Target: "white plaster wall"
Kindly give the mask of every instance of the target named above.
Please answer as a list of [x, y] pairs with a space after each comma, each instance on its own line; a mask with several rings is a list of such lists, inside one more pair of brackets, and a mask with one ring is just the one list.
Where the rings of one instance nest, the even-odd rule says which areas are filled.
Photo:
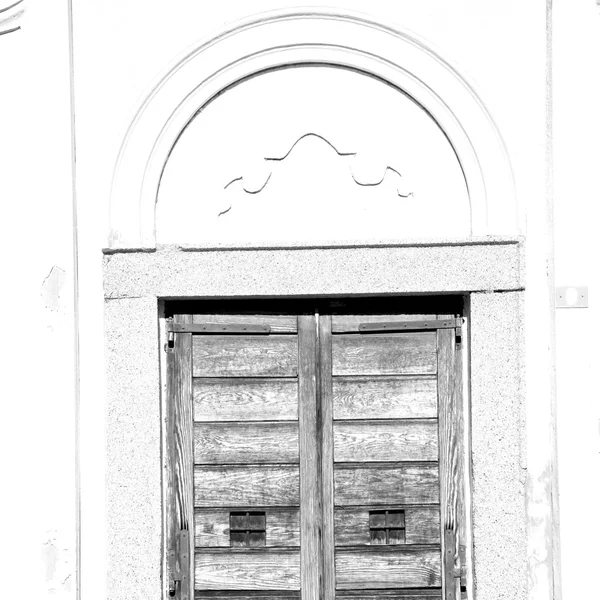
[[597, 378], [600, 350], [598, 343], [600, 315], [600, 279], [598, 238], [600, 193], [600, 85], [599, 68], [600, 46], [600, 7], [592, 0], [554, 0], [554, 36], [554, 106], [555, 256], [557, 285], [587, 285], [589, 289], [589, 309], [556, 309], [559, 488], [560, 493], [563, 600], [573, 600], [587, 596], [598, 597], [598, 585], [587, 574], [595, 573], [600, 562], [600, 511], [600, 393]]
[[0, 249], [2, 260], [0, 307], [3, 325], [0, 349], [2, 413], [0, 419], [0, 454], [2, 465], [2, 498], [0, 514], [2, 545], [0, 564], [3, 596], [15, 595], [25, 599], [74, 599], [76, 595], [76, 530], [75, 389], [74, 282], [71, 153], [71, 133], [68, 2], [61, 0], [53, 2], [24, 2], [25, 15], [18, 23], [22, 30], [0, 36]]
[[[104, 439], [105, 413], [103, 385], [101, 271], [99, 250], [104, 243], [107, 206], [112, 172], [121, 140], [141, 101], [178, 55], [199, 40], [215, 34], [231, 22], [262, 11], [296, 6], [295, 1], [232, 1], [220, 4], [181, 0], [166, 7], [164, 3], [109, 0], [94, 3], [74, 0], [77, 161], [77, 189], [79, 206], [81, 329], [82, 424], [83, 506], [83, 589], [90, 589], [104, 582]], [[490, 111], [504, 137], [515, 173], [517, 194], [522, 206], [533, 204], [531, 213], [543, 226], [545, 205], [545, 72], [545, 0], [495, 2], [491, 0], [406, 0], [400, 3], [389, 0], [348, 0], [334, 3], [344, 9], [367, 12], [375, 18], [406, 28], [436, 47], [473, 84]], [[543, 250], [536, 253], [531, 268], [544, 281], [546, 255]], [[544, 332], [546, 316], [534, 307], [528, 313], [538, 320], [537, 330]], [[538, 375], [548, 377], [548, 361], [541, 363]], [[537, 350], [534, 343], [527, 350], [535, 356]], [[542, 348], [547, 346], [545, 338], [537, 337]], [[536, 598], [549, 597], [543, 588]], [[544, 395], [551, 386], [543, 384]]]

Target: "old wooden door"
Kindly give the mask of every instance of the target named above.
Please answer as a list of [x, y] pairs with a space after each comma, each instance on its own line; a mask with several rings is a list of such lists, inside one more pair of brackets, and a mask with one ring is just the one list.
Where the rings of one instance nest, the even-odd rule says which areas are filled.
[[340, 599], [457, 598], [461, 592], [461, 558], [464, 566], [464, 504], [462, 500], [462, 472], [459, 337], [460, 321], [449, 316], [334, 316], [310, 314], [297, 316], [175, 315], [169, 326], [167, 428], [169, 467], [166, 535], [168, 595], [180, 599], [201, 598]]

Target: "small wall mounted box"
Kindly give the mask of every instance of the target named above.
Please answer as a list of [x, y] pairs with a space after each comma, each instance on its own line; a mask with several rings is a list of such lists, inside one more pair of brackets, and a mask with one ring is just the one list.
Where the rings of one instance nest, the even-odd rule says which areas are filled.
[[560, 286], [556, 288], [555, 305], [556, 308], [588, 308], [588, 286]]

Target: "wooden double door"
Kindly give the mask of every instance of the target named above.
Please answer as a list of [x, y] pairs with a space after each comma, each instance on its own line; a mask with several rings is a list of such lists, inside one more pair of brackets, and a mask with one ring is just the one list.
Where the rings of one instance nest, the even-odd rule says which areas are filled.
[[459, 597], [464, 579], [464, 509], [462, 481], [459, 321], [450, 315], [175, 315], [168, 324], [167, 402], [167, 598], [263, 599], [358, 600]]

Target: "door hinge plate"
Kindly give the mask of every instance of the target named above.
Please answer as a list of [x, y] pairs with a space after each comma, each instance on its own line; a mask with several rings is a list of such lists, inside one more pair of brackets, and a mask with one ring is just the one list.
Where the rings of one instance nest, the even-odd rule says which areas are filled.
[[189, 540], [189, 531], [185, 529], [180, 530], [177, 542], [177, 548], [171, 549], [168, 553], [168, 592], [169, 598], [175, 598], [178, 600], [189, 600], [190, 555]]
[[452, 318], [450, 319], [427, 320], [415, 321], [392, 321], [382, 322], [360, 323], [357, 330], [362, 333], [379, 333], [407, 331], [420, 331], [456, 328], [458, 336], [464, 319], [460, 318]]
[[229, 324], [201, 323], [189, 324], [175, 323], [167, 321], [167, 332], [172, 333], [191, 333], [214, 334], [268, 334], [272, 331], [270, 325], [248, 324]]

